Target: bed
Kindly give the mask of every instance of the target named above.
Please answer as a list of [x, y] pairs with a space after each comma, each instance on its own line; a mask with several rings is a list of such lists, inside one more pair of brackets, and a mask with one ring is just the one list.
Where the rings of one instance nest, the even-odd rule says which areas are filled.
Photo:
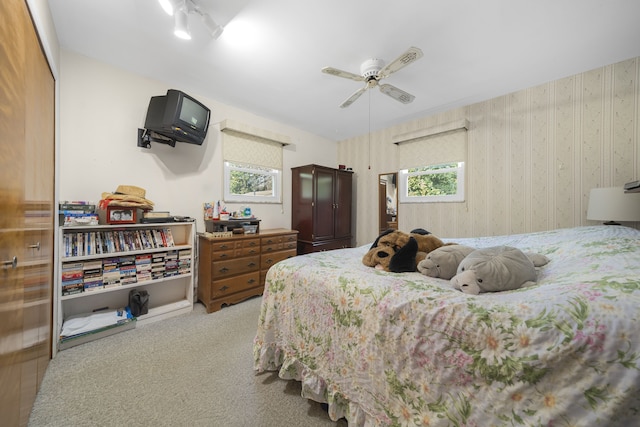
[[476, 247], [507, 245], [547, 255], [551, 262], [539, 269], [537, 284], [514, 291], [469, 295], [451, 289], [447, 281], [413, 273], [390, 273], [364, 266], [360, 260], [370, 245], [294, 257], [276, 264], [268, 271], [254, 346], [254, 368], [257, 373], [276, 370], [282, 379], [301, 381], [303, 397], [327, 404], [330, 419], [346, 418], [350, 426], [639, 426], [640, 414], [640, 231], [622, 226], [586, 226], [525, 234], [444, 240]]

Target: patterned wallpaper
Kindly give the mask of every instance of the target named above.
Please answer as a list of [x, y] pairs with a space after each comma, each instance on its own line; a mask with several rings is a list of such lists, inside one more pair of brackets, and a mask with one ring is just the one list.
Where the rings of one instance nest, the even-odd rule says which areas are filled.
[[[444, 237], [467, 237], [521, 233], [559, 228], [598, 224], [586, 219], [589, 191], [595, 187], [621, 186], [626, 182], [640, 179], [640, 57], [639, 57], [482, 102], [409, 122], [373, 133], [342, 141], [338, 145], [338, 161], [354, 168], [356, 205], [354, 211], [356, 244], [361, 245], [373, 241], [377, 235], [377, 174], [398, 171], [397, 147], [392, 141], [393, 136], [464, 119], [469, 121], [468, 139], [467, 196], [464, 203], [399, 204], [399, 229], [407, 232], [419, 226]], [[626, 223], [636, 228], [640, 228], [640, 223]]]

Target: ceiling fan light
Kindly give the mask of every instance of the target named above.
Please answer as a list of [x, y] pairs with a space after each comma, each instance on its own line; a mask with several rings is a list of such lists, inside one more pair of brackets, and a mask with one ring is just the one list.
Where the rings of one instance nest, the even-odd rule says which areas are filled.
[[206, 13], [202, 13], [202, 19], [205, 26], [213, 38], [216, 39], [221, 35], [223, 31], [223, 27], [216, 23], [210, 15]]
[[190, 40], [191, 38], [188, 25], [188, 15], [186, 11], [182, 9], [175, 11], [174, 16], [174, 35], [179, 38], [187, 40]]
[[162, 8], [168, 15], [173, 16], [175, 9], [175, 5], [174, 0], [158, 0]]

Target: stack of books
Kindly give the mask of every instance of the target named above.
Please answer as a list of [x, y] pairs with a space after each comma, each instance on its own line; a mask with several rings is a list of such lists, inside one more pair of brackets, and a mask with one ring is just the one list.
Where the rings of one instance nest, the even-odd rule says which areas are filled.
[[137, 281], [136, 271], [135, 256], [131, 255], [132, 256], [121, 256], [119, 259], [120, 281], [121, 285], [126, 285], [138, 282]]
[[62, 295], [70, 295], [80, 293], [84, 291], [83, 282], [83, 262], [67, 262], [62, 264], [61, 278], [62, 280], [61, 285]]
[[164, 277], [165, 269], [165, 261], [166, 253], [162, 252], [163, 253], [156, 253], [152, 254], [151, 263], [151, 271], [152, 279], [159, 279]]
[[178, 251], [178, 274], [186, 274], [190, 273], [191, 263], [191, 249], [183, 249]]
[[165, 262], [165, 266], [164, 277], [169, 277], [174, 276], [179, 274], [178, 265], [178, 252], [175, 250], [171, 250], [166, 253]]
[[151, 266], [152, 254], [141, 254], [136, 256], [135, 262], [136, 266], [136, 274], [138, 282], [150, 280], [152, 279], [152, 271]]
[[120, 274], [119, 263], [120, 261], [118, 257], [113, 258], [103, 259], [103, 285], [105, 289], [113, 287], [121, 286], [120, 278]]
[[87, 261], [83, 262], [83, 287], [85, 292], [88, 292], [103, 289], [102, 262], [101, 260], [96, 260], [94, 261]]
[[85, 201], [63, 201], [59, 203], [59, 223], [64, 226], [85, 225], [97, 225], [99, 222], [99, 216], [96, 210], [96, 206], [94, 203]]

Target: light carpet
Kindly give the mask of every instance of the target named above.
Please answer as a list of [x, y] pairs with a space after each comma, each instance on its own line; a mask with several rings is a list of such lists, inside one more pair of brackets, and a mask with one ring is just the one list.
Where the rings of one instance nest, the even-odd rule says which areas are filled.
[[257, 297], [207, 315], [203, 305], [196, 304], [192, 313], [146, 325], [62, 351], [50, 362], [31, 414], [29, 426], [191, 426], [239, 427], [244, 426], [270, 427], [291, 426], [347, 426], [346, 420], [332, 422], [319, 403], [302, 398], [300, 382], [279, 380], [276, 373], [256, 374], [253, 368], [252, 344], [257, 328], [261, 298]]

